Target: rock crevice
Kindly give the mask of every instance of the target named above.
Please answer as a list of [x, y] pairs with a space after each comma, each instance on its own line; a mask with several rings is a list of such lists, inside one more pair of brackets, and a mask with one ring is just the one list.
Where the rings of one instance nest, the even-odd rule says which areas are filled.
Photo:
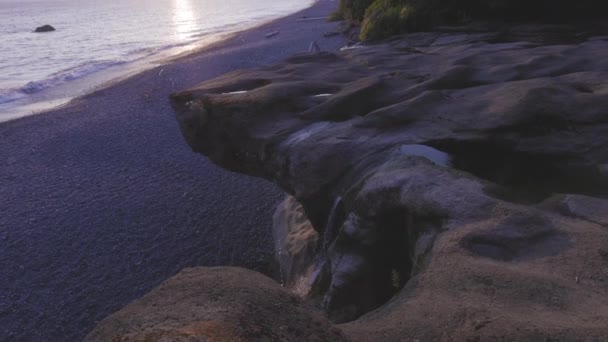
[[608, 238], [604, 213], [608, 200], [608, 60], [599, 57], [608, 53], [608, 39], [604, 36], [549, 45], [534, 41], [505, 42], [500, 33], [413, 33], [376, 45], [366, 45], [336, 53], [321, 53], [295, 56], [278, 65], [230, 73], [172, 96], [171, 101], [188, 144], [226, 169], [270, 179], [291, 195], [274, 217], [278, 260], [285, 271], [281, 280], [321, 308], [354, 340], [397, 340], [408, 338], [461, 340], [487, 338], [526, 339], [599, 337], [608, 335], [608, 264], [605, 249]]
[[[608, 196], [608, 148], [608, 62], [596, 57], [608, 51], [608, 39], [594, 38], [575, 44], [545, 45], [533, 42], [498, 43], [494, 34], [421, 34], [407, 35], [387, 43], [347, 50], [340, 53], [296, 56], [279, 65], [225, 75], [171, 98], [185, 136], [194, 148], [226, 168], [271, 179], [296, 198], [317, 235], [313, 248], [317, 258], [307, 260], [311, 288], [308, 296], [316, 298], [334, 322], [351, 321], [397, 295], [390, 303], [360, 320], [374, 323], [365, 327], [354, 321], [345, 327], [368, 333], [391, 322], [392, 312], [451, 316], [470, 311], [491, 316], [495, 309], [485, 290], [505, 299], [506, 314], [514, 314], [522, 301], [568, 318], [583, 305], [562, 301], [607, 288], [604, 282], [588, 281], [586, 290], [573, 290], [572, 280], [586, 248], [598, 264], [598, 241], [607, 239], [606, 232], [581, 217], [599, 220], [594, 213], [570, 213], [580, 208], [555, 193], [576, 193], [580, 201], [604, 205]], [[568, 329], [582, 329], [570, 324], [559, 329], [539, 317], [535, 324], [546, 336], [558, 336]], [[468, 309], [441, 309], [442, 305], [455, 304], [466, 294]], [[504, 318], [508, 327], [520, 326], [524, 323], [513, 316]], [[546, 289], [545, 298], [529, 292], [539, 286]], [[242, 89], [246, 93], [228, 94], [216, 89]], [[251, 80], [265, 80], [256, 87], [244, 87]], [[481, 285], [503, 279], [505, 286]], [[604, 331], [593, 323], [586, 332]], [[525, 274], [534, 275], [520, 284], [515, 283]], [[433, 296], [443, 297], [440, 305]], [[411, 324], [417, 319], [403, 318]]]

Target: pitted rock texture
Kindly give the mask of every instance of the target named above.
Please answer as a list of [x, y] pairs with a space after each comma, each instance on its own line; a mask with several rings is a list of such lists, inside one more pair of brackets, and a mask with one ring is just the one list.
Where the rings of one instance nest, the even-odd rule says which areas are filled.
[[183, 270], [177, 275], [166, 281], [153, 291], [105, 319], [86, 337], [85, 341], [236, 341], [345, 341], [344, 335], [320, 314], [301, 305], [298, 299], [271, 279], [255, 272], [237, 268], [225, 267], [208, 268], [198, 267]]
[[608, 58], [608, 36], [598, 36], [573, 42], [544, 44], [537, 41], [504, 42], [499, 33], [458, 34], [454, 33], [421, 33], [402, 36], [381, 44], [360, 46], [339, 52], [295, 56], [276, 66], [233, 72], [171, 97], [186, 140], [196, 150], [227, 169], [271, 179], [299, 201], [320, 238], [310, 297], [318, 302], [335, 323], [350, 322], [343, 327], [353, 339], [450, 338], [458, 339], [503, 338], [517, 339], [599, 337], [608, 335], [608, 252], [608, 232], [601, 208], [606, 208], [608, 191]]

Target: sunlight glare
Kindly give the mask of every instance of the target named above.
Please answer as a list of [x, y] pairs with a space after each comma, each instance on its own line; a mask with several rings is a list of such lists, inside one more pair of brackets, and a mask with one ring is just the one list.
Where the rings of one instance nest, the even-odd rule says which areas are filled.
[[193, 11], [192, 0], [174, 0], [174, 7], [173, 20], [175, 33], [176, 37], [180, 40], [188, 40], [196, 27], [196, 19]]

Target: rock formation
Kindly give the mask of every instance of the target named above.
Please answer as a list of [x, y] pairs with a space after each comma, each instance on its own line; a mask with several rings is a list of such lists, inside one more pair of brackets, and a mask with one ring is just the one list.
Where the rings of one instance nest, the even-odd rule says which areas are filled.
[[319, 235], [308, 219], [301, 204], [293, 196], [288, 196], [277, 208], [273, 218], [273, 237], [275, 244], [275, 254], [279, 267], [279, 276], [281, 283], [293, 289], [298, 293], [305, 295], [310, 290], [307, 281], [310, 273], [314, 264], [314, 260], [319, 247]]
[[322, 315], [300, 305], [297, 298], [293, 296], [271, 279], [255, 272], [242, 269], [226, 267], [210, 268], [200, 267], [184, 270], [147, 295], [104, 320], [86, 337], [84, 341], [172, 341], [342, 341], [346, 339], [339, 330], [333, 327]]
[[309, 298], [320, 305], [335, 322], [354, 340], [451, 339], [458, 340], [492, 338], [519, 340], [598, 338], [608, 336], [608, 143], [608, 59], [608, 36], [588, 37], [576, 35], [574, 41], [556, 42], [535, 33], [536, 40], [512, 41], [500, 33], [418, 33], [399, 37], [379, 45], [359, 46], [341, 52], [299, 55], [275, 66], [233, 72], [172, 96], [172, 103], [188, 144], [224, 168], [273, 180], [300, 203], [310, 223], [318, 233]]
[[55, 31], [55, 28], [53, 26], [49, 25], [45, 25], [43, 26], [37, 27], [34, 32], [39, 33], [50, 32]]

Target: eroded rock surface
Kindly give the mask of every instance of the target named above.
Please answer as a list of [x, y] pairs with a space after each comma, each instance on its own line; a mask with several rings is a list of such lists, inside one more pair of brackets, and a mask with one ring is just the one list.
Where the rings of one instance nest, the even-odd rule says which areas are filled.
[[305, 294], [309, 291], [308, 277], [313, 268], [316, 255], [319, 249], [319, 235], [308, 219], [301, 204], [293, 196], [287, 196], [284, 201], [280, 203], [275, 212], [273, 219], [273, 238], [275, 245], [275, 256], [279, 266], [279, 279], [282, 284], [294, 289], [299, 288], [295, 292]]
[[381, 44], [353, 48], [334, 54], [298, 55], [272, 67], [233, 72], [171, 97], [185, 137], [191, 147], [227, 169], [271, 179], [296, 198], [319, 237], [310, 297], [317, 300], [334, 322], [350, 322], [342, 327], [353, 339], [450, 338], [590, 338], [608, 335], [608, 233], [604, 212], [608, 199], [608, 60], [608, 37], [601, 36], [548, 44], [535, 41], [504, 42], [498, 33], [462, 34], [422, 33], [403, 36]]
[[184, 270], [164, 283], [158, 288], [104, 320], [86, 337], [85, 341], [271, 341], [341, 341], [346, 339], [340, 331], [334, 327], [321, 314], [302, 306], [296, 298], [271, 279], [255, 272], [237, 268], [225, 267], [210, 268], [199, 267]]

